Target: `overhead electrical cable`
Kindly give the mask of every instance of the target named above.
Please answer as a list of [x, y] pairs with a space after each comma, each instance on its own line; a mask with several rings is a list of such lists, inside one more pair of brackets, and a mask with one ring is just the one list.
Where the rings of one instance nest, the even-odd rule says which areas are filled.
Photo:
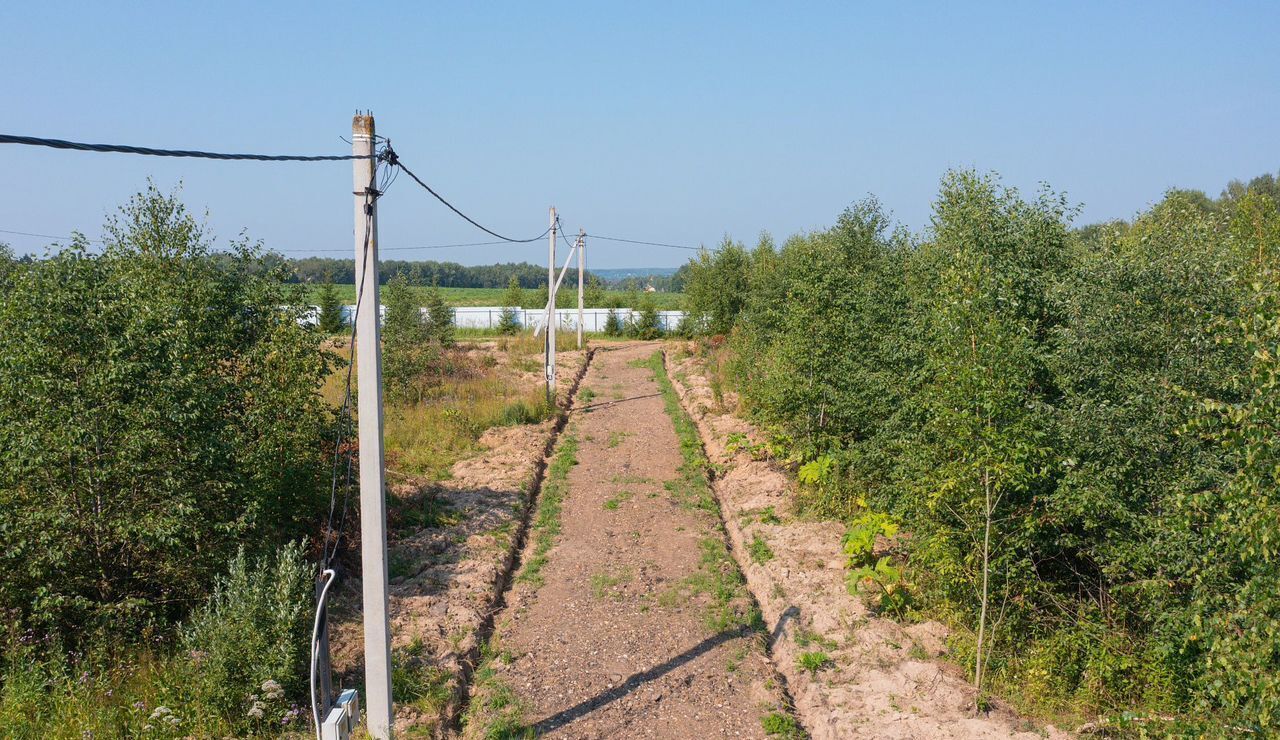
[[241, 160], [282, 162], [345, 161], [359, 159], [369, 159], [369, 155], [275, 155], [232, 153], [222, 153], [194, 150], [176, 150], [112, 144], [93, 144], [46, 138], [6, 134], [0, 134], [0, 144], [16, 144], [47, 147], [57, 149], [109, 153], [121, 153], [164, 157], [197, 158], [220, 160]]
[[526, 239], [516, 239], [505, 236], [482, 225], [456, 207], [428, 185], [401, 162], [397, 155], [388, 144], [379, 158], [401, 169], [420, 186], [457, 215], [475, 227], [496, 238], [509, 243], [528, 243], [538, 241], [550, 232], [550, 228], [544, 231], [540, 235]]

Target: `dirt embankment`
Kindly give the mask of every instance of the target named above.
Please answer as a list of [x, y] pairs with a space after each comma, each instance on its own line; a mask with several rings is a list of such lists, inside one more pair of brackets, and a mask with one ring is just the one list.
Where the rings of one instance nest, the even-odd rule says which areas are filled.
[[722, 472], [713, 483], [736, 559], [760, 605], [772, 638], [771, 652], [775, 664], [786, 680], [801, 722], [814, 738], [1018, 738], [1067, 737], [1057, 729], [1038, 727], [1004, 710], [974, 717], [974, 691], [957, 668], [938, 659], [944, 653], [945, 627], [933, 621], [906, 626], [874, 615], [847, 590], [841, 542], [844, 527], [834, 522], [800, 521], [793, 516], [794, 481], [788, 473], [729, 444], [730, 435], [742, 435], [753, 443], [761, 439], [755, 428], [718, 405], [700, 362], [696, 358], [667, 356], [667, 368], [684, 407], [699, 428], [708, 457]]
[[[396, 733], [401, 736], [441, 737], [455, 724], [467, 684], [508, 583], [532, 502], [536, 497], [546, 455], [567, 418], [564, 413], [541, 424], [490, 428], [479, 438], [483, 452], [455, 463], [447, 481], [388, 480], [389, 494], [394, 512], [389, 531], [390, 616], [393, 653]], [[356, 570], [344, 578], [333, 602], [331, 637], [336, 686], [362, 686], [363, 635], [360, 617], [361, 588], [357, 554], [345, 559]], [[591, 356], [581, 351], [560, 353], [557, 374], [560, 408], [566, 408]], [[541, 370], [510, 366], [503, 358], [498, 368], [511, 383], [536, 385], [542, 382]]]

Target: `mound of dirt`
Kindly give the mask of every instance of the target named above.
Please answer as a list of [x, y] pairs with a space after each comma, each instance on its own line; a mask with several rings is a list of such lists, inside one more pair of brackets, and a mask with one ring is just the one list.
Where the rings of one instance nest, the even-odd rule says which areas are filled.
[[763, 438], [750, 424], [726, 411], [717, 403], [701, 363], [690, 355], [676, 361], [667, 355], [667, 368], [683, 404], [700, 430], [709, 459], [725, 472], [713, 483], [735, 558], [760, 606], [773, 638], [771, 652], [775, 666], [785, 677], [801, 721], [815, 740], [834, 738], [1019, 738], [1068, 737], [1054, 728], [1038, 727], [1001, 708], [979, 717], [973, 714], [975, 691], [956, 667], [937, 659], [945, 652], [946, 629], [935, 621], [907, 626], [876, 616], [846, 588], [841, 525], [835, 522], [805, 521], [794, 518], [794, 480], [785, 470], [752, 458], [748, 450]]

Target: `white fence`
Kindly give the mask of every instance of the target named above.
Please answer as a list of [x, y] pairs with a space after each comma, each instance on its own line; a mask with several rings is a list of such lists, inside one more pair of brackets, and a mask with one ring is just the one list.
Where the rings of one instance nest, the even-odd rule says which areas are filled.
[[[499, 326], [504, 307], [455, 307], [454, 311], [454, 325], [459, 328], [480, 329], [495, 329]], [[584, 331], [603, 333], [610, 313], [615, 313], [624, 323], [638, 319], [640, 312], [629, 308], [608, 309], [594, 308], [583, 310]], [[515, 309], [516, 320], [524, 329], [542, 330], [546, 318], [544, 309]], [[558, 328], [565, 331], [577, 331], [578, 311], [575, 307], [556, 309], [556, 320]], [[685, 311], [658, 311], [659, 324], [664, 331], [674, 331], [684, 317]], [[354, 313], [355, 305], [344, 305], [343, 310], [344, 319], [349, 322]], [[304, 322], [315, 323], [318, 319], [318, 307], [313, 306], [311, 314]], [[381, 316], [385, 318], [385, 304], [381, 309]]]
[[[498, 327], [504, 309], [500, 307], [455, 307], [454, 312], [454, 324], [460, 328], [492, 329]], [[614, 312], [625, 323], [639, 318], [639, 312], [628, 308], [611, 309], [593, 308], [583, 310], [583, 327], [586, 332], [604, 332], [609, 313]], [[546, 320], [545, 311], [540, 309], [515, 309], [516, 317], [521, 326], [527, 329], [539, 330], [543, 328]], [[575, 307], [556, 309], [555, 318], [558, 329], [568, 331], [577, 331], [578, 311]], [[684, 311], [658, 311], [660, 325], [664, 331], [673, 331], [684, 317]]]

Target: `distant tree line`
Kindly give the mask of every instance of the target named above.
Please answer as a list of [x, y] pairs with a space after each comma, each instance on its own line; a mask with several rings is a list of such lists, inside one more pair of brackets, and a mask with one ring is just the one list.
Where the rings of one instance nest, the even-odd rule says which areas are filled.
[[[379, 272], [380, 281], [384, 284], [397, 277], [403, 278], [407, 286], [430, 286], [466, 288], [505, 288], [514, 276], [522, 287], [533, 289], [547, 284], [547, 267], [524, 262], [469, 266], [453, 262], [385, 260], [380, 263]], [[355, 280], [353, 259], [308, 257], [286, 260], [295, 282], [353, 284]], [[577, 272], [572, 268], [566, 275], [561, 286], [570, 285], [577, 289]]]

